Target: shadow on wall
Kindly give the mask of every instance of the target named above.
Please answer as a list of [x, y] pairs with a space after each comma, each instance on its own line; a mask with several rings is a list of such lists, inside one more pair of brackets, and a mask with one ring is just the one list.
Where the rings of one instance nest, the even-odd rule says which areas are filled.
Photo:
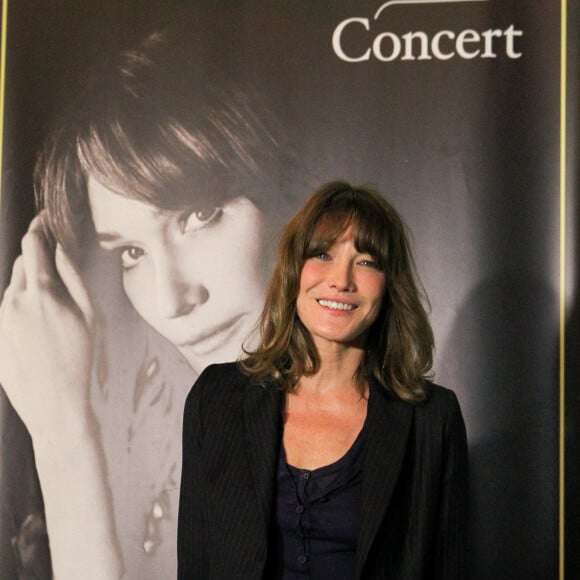
[[558, 560], [558, 381], [557, 377], [558, 327], [557, 295], [544, 281], [527, 272], [507, 272], [486, 280], [473, 290], [458, 312], [449, 340], [442, 350], [441, 369], [452, 381], [462, 403], [470, 444], [471, 510], [471, 537], [474, 580], [529, 578], [557, 578]]
[[[578, 208], [580, 183], [577, 182], [575, 191], [570, 191], [572, 210], [572, 235], [568, 241], [575, 259], [568, 265], [567, 275], [575, 284], [573, 291], [574, 298], [566, 318], [565, 377], [565, 448], [566, 452], [565, 461], [565, 569], [567, 577], [580, 578], [580, 421], [580, 299], [578, 289], [578, 277], [580, 273], [580, 212]], [[580, 177], [580, 159], [576, 159], [575, 175]], [[580, 22], [580, 9], [576, 19]]]
[[[580, 355], [580, 305], [576, 299], [566, 322], [566, 364], [565, 375], [566, 379], [565, 444], [566, 453], [565, 462], [566, 477], [565, 488], [565, 568], [567, 577], [580, 577], [580, 458]], [[577, 272], [580, 272], [580, 264], [577, 264]]]

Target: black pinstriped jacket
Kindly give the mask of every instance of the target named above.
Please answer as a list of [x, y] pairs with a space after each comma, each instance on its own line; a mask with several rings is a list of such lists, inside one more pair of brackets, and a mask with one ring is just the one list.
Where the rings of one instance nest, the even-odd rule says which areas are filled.
[[[367, 419], [367, 437], [363, 463], [361, 522], [357, 548], [357, 578], [368, 580], [463, 580], [467, 579], [467, 503], [468, 471], [465, 427], [455, 395], [447, 389], [432, 384], [427, 403], [414, 405], [401, 401], [371, 380]], [[183, 460], [178, 533], [179, 580], [268, 580], [267, 563], [268, 537], [281, 428], [282, 396], [274, 381], [264, 387], [254, 384], [234, 363], [210, 366], [203, 372], [189, 394], [185, 407], [183, 439]]]

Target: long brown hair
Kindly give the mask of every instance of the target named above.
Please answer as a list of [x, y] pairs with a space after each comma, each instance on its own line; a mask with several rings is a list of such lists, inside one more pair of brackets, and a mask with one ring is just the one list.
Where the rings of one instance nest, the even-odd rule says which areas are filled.
[[407, 401], [419, 402], [426, 397], [425, 380], [430, 378], [434, 342], [432, 330], [423, 303], [427, 300], [416, 274], [406, 226], [397, 212], [380, 194], [366, 187], [355, 187], [343, 182], [332, 182], [319, 189], [285, 227], [280, 243], [277, 262], [266, 297], [265, 305], [259, 323], [260, 343], [239, 363], [245, 372], [259, 379], [272, 376], [279, 380], [287, 391], [294, 388], [301, 376], [315, 374], [321, 362], [311, 337], [297, 315], [296, 304], [302, 268], [305, 260], [330, 248], [349, 227], [352, 231], [357, 251], [371, 254], [386, 275], [387, 288], [379, 316], [370, 329], [365, 354], [354, 378], [360, 390], [369, 376], [374, 376], [381, 385]]

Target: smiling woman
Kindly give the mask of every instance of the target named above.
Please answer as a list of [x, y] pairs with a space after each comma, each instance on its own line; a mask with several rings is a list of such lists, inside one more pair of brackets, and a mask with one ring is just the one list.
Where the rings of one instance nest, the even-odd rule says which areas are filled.
[[[176, 516], [181, 457], [179, 424], [188, 385], [208, 364], [235, 360], [241, 352], [242, 342], [256, 322], [263, 303], [271, 237], [283, 217], [274, 190], [280, 174], [292, 167], [277, 124], [266, 101], [250, 87], [240, 88], [229, 69], [227, 81], [200, 58], [204, 55], [190, 29], [185, 36], [157, 32], [101, 69], [58, 123], [38, 159], [35, 173], [40, 212], [29, 228], [0, 308], [0, 382], [31, 435], [44, 502], [53, 571], [45, 570], [46, 577], [95, 579], [120, 577], [124, 570], [129, 578], [173, 578], [176, 572]], [[22, 576], [39, 566], [21, 554]], [[19, 535], [26, 538], [23, 521]]]
[[259, 346], [240, 361], [206, 368], [187, 398], [184, 417], [183, 456], [179, 520], [179, 579], [289, 580], [300, 577], [321, 580], [438, 579], [467, 580], [467, 449], [465, 425], [454, 393], [429, 381], [434, 340], [418, 287], [405, 226], [395, 210], [378, 193], [339, 182], [321, 187], [286, 226], [261, 317]]

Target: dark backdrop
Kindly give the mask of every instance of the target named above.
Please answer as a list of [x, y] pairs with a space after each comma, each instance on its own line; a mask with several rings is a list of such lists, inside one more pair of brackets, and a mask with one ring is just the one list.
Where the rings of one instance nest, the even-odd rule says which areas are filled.
[[[0, 282], [4, 288], [23, 233], [33, 213], [31, 177], [34, 158], [53, 117], [85, 75], [90, 63], [133, 43], [146, 32], [176, 22], [205, 30], [207, 46], [216, 59], [228, 59], [269, 90], [298, 156], [302, 182], [315, 186], [332, 177], [372, 183], [391, 198], [413, 230], [419, 269], [433, 305], [432, 319], [437, 338], [436, 380], [458, 392], [469, 434], [472, 487], [474, 577], [479, 579], [556, 578], [558, 567], [558, 387], [560, 6], [558, 2], [513, 0], [388, 6], [378, 23], [371, 20], [381, 1], [344, 0], [328, 2], [140, 0], [102, 0], [96, 2], [20, 0], [9, 5], [2, 187]], [[515, 43], [522, 58], [471, 59], [346, 63], [336, 57], [329, 42], [338, 22], [353, 16], [369, 18], [374, 32], [350, 38], [353, 54], [378, 32], [421, 30], [428, 32], [517, 28], [524, 33]], [[2, 502], [7, 502], [15, 486], [34, 484], [18, 458], [26, 455], [14, 447], [28, 444], [10, 408], [4, 402], [2, 425]], [[578, 413], [578, 308], [575, 302], [570, 311], [568, 341], [569, 442], [578, 451], [578, 432], [574, 420]], [[579, 479], [573, 456], [568, 459], [568, 495], [576, 523], [579, 509], [574, 495]], [[569, 559], [569, 571], [579, 568], [576, 551]], [[578, 25], [577, 12], [569, 27], [577, 50], [573, 27]], [[575, 538], [575, 525], [568, 530], [569, 543]], [[21, 471], [15, 483], [15, 471], [7, 465], [17, 465]]]

